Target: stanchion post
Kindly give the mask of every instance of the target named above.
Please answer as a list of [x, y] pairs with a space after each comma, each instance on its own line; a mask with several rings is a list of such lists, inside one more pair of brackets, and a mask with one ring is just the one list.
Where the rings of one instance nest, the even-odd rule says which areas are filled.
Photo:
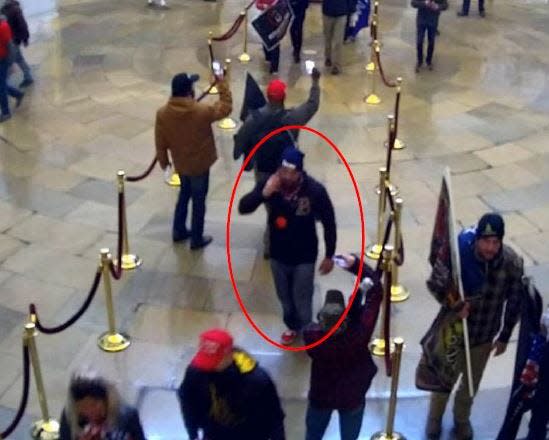
[[[370, 57], [369, 61], [366, 66], [366, 71], [369, 72], [373, 72], [376, 70], [375, 55], [374, 50], [375, 52], [374, 43], [375, 39], [372, 37], [370, 45]], [[377, 27], [377, 21], [378, 19], [376, 14], [374, 13], [373, 15], [371, 24], [372, 28], [372, 35], [376, 35], [375, 34]]]
[[[389, 299], [391, 286], [390, 285], [390, 278], [389, 276], [392, 269], [392, 263], [394, 249], [392, 245], [386, 244], [383, 250], [382, 257], [382, 268], [384, 273], [383, 296], [381, 307], [382, 315], [381, 313], [380, 328], [380, 336], [372, 341], [370, 348], [373, 355], [381, 357], [385, 356], [386, 350], [384, 322], [386, 318], [385, 312], [386, 314], [385, 302]], [[391, 338], [389, 345], [389, 349], [391, 353], [394, 351], [394, 344]]]
[[241, 15], [244, 15], [243, 23], [244, 25], [244, 33], [243, 52], [238, 58], [240, 62], [244, 64], [250, 62], [251, 60], [251, 56], [247, 53], [248, 35], [248, 12], [249, 11], [245, 10], [241, 12]]
[[[122, 233], [123, 241], [123, 253], [121, 257], [121, 264], [123, 270], [132, 270], [138, 267], [143, 263], [140, 257], [136, 255], [130, 253], [129, 246], [128, 234], [127, 219], [127, 211], [125, 201], [122, 210], [124, 211], [118, 215], [123, 215], [123, 229]], [[125, 173], [122, 169], [117, 172], [118, 192], [124, 194], [124, 189]], [[120, 264], [118, 261], [117, 264]]]
[[[381, 98], [377, 95], [376, 90], [376, 76], [377, 64], [375, 58], [373, 59], [375, 65], [373, 70], [367, 72], [371, 79], [371, 91], [364, 99], [365, 102], [370, 105], [377, 105], [381, 103]], [[378, 43], [375, 39], [373, 43], [374, 47], [374, 50], [376, 50]]]
[[403, 348], [404, 342], [402, 338], [398, 337], [394, 339], [395, 351], [393, 355], [393, 368], [391, 382], [391, 391], [389, 403], [389, 409], [387, 419], [385, 432], [379, 432], [374, 434], [371, 438], [371, 440], [407, 440], [404, 436], [398, 432], [394, 432], [394, 424], [396, 412], [398, 390]]
[[396, 120], [395, 131], [395, 136], [396, 136], [393, 148], [395, 150], [401, 150], [406, 148], [406, 144], [398, 138], [398, 130], [399, 112], [401, 93], [401, 88], [403, 79], [400, 76], [396, 78], [396, 83], [397, 85], [396, 90], [395, 113]]
[[104, 333], [99, 337], [98, 342], [99, 347], [105, 351], [110, 352], [119, 352], [125, 350], [130, 344], [130, 340], [128, 336], [116, 331], [115, 315], [113, 303], [110, 268], [111, 262], [112, 262], [110, 252], [108, 248], [103, 248], [100, 250], [101, 256], [101, 265], [103, 273], [103, 279], [105, 294], [105, 301], [107, 310], [108, 326], [108, 331]]
[[377, 241], [367, 249], [366, 256], [371, 259], [378, 260], [381, 255], [383, 243], [383, 236], [385, 221], [386, 199], [386, 192], [387, 172], [385, 167], [379, 167], [379, 186], [381, 190], [379, 194], [378, 201], [377, 231]]
[[33, 438], [38, 439], [51, 440], [59, 438], [59, 422], [55, 419], [51, 418], [49, 411], [40, 363], [35, 338], [37, 334], [35, 322], [28, 322], [25, 326], [24, 340], [29, 349], [30, 360], [34, 374], [38, 399], [42, 418], [33, 424], [31, 433]]
[[[395, 129], [396, 128], [395, 121], [395, 116], [391, 114], [387, 115], [388, 131], [388, 137], [389, 141], [384, 143], [387, 147], [386, 156], [386, 166], [385, 168], [387, 172], [387, 183], [386, 188], [390, 193], [393, 197], [399, 194], [399, 190], [397, 186], [393, 185], [390, 178], [390, 172], [392, 165], [392, 151], [390, 148], [390, 141], [394, 135]], [[376, 194], [380, 194], [380, 187], [379, 185], [375, 187]]]
[[[213, 48], [212, 44], [213, 32], [209, 30], [208, 37], [208, 45], [210, 60], [210, 69], [212, 81], [215, 77], [213, 70], [213, 65], [214, 59]], [[209, 89], [208, 94], [213, 95], [215, 95], [219, 93], [217, 88], [215, 85]]]
[[[222, 129], [228, 130], [236, 128], [237, 125], [235, 121], [229, 115], [221, 120], [218, 124], [218, 127]], [[225, 78], [228, 84], [230, 82], [231, 76], [231, 59], [227, 58], [225, 61]]]
[[406, 287], [399, 283], [399, 261], [397, 261], [397, 255], [402, 244], [401, 239], [402, 235], [402, 212], [403, 202], [402, 198], [395, 198], [394, 223], [395, 226], [394, 231], [394, 238], [395, 256], [392, 262], [392, 274], [391, 297], [391, 302], [402, 302], [408, 299], [410, 295], [410, 293]]

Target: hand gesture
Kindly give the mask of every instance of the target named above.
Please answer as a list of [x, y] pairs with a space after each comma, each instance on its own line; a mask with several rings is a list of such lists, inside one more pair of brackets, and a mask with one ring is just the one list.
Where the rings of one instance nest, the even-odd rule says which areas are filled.
[[274, 193], [279, 191], [280, 187], [280, 179], [277, 173], [276, 173], [272, 175], [271, 175], [267, 181], [263, 189], [262, 193], [265, 198], [267, 198], [271, 197]]

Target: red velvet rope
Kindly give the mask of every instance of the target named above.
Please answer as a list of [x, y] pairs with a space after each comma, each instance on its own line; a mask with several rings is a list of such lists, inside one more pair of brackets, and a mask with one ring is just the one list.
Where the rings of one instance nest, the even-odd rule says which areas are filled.
[[395, 104], [394, 117], [395, 115], [395, 142], [397, 137], [398, 131], [399, 114], [400, 106], [400, 90], [398, 90], [396, 95]]
[[7, 428], [2, 432], [0, 432], [0, 438], [7, 438], [15, 430], [22, 418], [24, 414], [27, 404], [29, 395], [30, 381], [30, 363], [29, 350], [28, 345], [24, 344], [23, 347], [23, 384], [22, 395], [19, 406], [18, 410], [13, 420]]
[[378, 68], [379, 66], [380, 75], [385, 86], [392, 88], [396, 87], [398, 83], [388, 81], [386, 77], [385, 76], [381, 62], [380, 52], [378, 50], [374, 50], [376, 57]]
[[80, 308], [71, 318], [61, 325], [54, 327], [44, 327], [40, 321], [38, 313], [35, 304], [31, 303], [29, 306], [29, 313], [35, 316], [35, 324], [37, 329], [44, 334], [54, 334], [63, 331], [72, 325], [85, 313], [92, 301], [97, 291], [102, 273], [100, 266], [95, 274], [92, 286], [88, 294], [86, 299]]
[[385, 348], [385, 357], [384, 355], [387, 376], [391, 378], [392, 372], [392, 363], [391, 348], [390, 327], [391, 319], [391, 297], [390, 293], [392, 284], [392, 272], [386, 272], [386, 276], [385, 281], [389, 286], [389, 290], [388, 294], [384, 295], [384, 301], [383, 305], [385, 313], [385, 321], [383, 324], [384, 328]]
[[235, 21], [229, 30], [225, 33], [220, 36], [216, 37], [212, 37], [212, 41], [221, 42], [221, 41], [225, 41], [233, 37], [239, 29], [241, 25], [244, 20], [245, 16], [241, 14]]

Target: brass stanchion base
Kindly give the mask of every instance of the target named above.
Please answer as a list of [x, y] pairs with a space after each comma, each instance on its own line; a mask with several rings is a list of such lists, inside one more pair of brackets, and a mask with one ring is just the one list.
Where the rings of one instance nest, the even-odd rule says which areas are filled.
[[119, 352], [124, 350], [129, 347], [131, 342], [128, 336], [118, 333], [114, 333], [105, 332], [99, 337], [98, 342], [99, 347], [103, 350], [107, 352]]
[[[389, 183], [387, 188], [390, 192], [391, 196], [393, 196], [393, 197], [399, 194], [400, 191], [399, 188], [391, 183]], [[378, 184], [375, 188], [375, 192], [378, 196], [380, 193], [380, 189]]]
[[365, 102], [370, 105], [377, 105], [381, 103], [381, 100], [378, 95], [374, 94], [376, 93], [371, 93], [364, 98]]
[[380, 244], [376, 244], [369, 246], [367, 249], [366, 256], [371, 259], [375, 260], [379, 260], [382, 250], [382, 245]]
[[181, 186], [181, 183], [179, 175], [177, 173], [173, 173], [169, 181], [166, 182], [167, 185], [177, 187]]
[[216, 86], [214, 86], [209, 90], [208, 94], [213, 95], [219, 94], [219, 92]]
[[406, 440], [406, 439], [402, 434], [394, 432], [392, 435], [388, 435], [387, 433], [383, 432], [377, 432], [371, 436], [370, 440]]
[[[397, 138], [395, 141], [393, 148], [395, 150], [401, 150], [406, 148], [406, 144], [404, 142]], [[388, 148], [388, 143], [386, 140], [384, 143], [385, 148]]]
[[373, 61], [369, 61], [369, 62], [366, 66], [366, 71], [371, 72], [375, 71], [376, 69], [375, 63]]
[[122, 269], [125, 270], [132, 270], [138, 267], [142, 264], [142, 261], [140, 257], [136, 255], [130, 254], [123, 254], [121, 259], [122, 261]]
[[55, 440], [59, 439], [60, 424], [57, 420], [53, 419], [46, 420], [40, 420], [32, 424], [31, 435], [33, 439], [48, 440]]
[[218, 123], [218, 127], [222, 129], [232, 129], [236, 128], [237, 125], [235, 121], [231, 118], [229, 117], [227, 117], [223, 119]]
[[[372, 341], [370, 345], [370, 347], [371, 353], [375, 356], [381, 357], [385, 356], [386, 351], [385, 340], [383, 339], [377, 338]], [[393, 353], [395, 349], [394, 343], [392, 337], [390, 340], [390, 353]]]
[[238, 60], [242, 63], [247, 63], [251, 61], [251, 57], [248, 53], [244, 52], [238, 58]]
[[397, 284], [399, 285], [395, 285], [391, 286], [391, 302], [392, 302], [396, 303], [405, 301], [409, 298], [410, 294], [410, 292], [401, 284]]

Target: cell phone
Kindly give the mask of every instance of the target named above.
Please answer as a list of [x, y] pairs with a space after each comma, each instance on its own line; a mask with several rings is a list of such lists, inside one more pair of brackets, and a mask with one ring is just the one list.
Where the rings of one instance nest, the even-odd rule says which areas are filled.
[[347, 268], [347, 262], [345, 258], [341, 255], [335, 255], [333, 258], [334, 263], [338, 266], [345, 269]]
[[306, 60], [305, 63], [305, 67], [307, 74], [311, 75], [313, 70], [315, 67], [315, 62], [312, 60]]
[[213, 71], [215, 76], [219, 77], [223, 77], [223, 73], [224, 73], [223, 69], [219, 61], [213, 61], [212, 66]]

